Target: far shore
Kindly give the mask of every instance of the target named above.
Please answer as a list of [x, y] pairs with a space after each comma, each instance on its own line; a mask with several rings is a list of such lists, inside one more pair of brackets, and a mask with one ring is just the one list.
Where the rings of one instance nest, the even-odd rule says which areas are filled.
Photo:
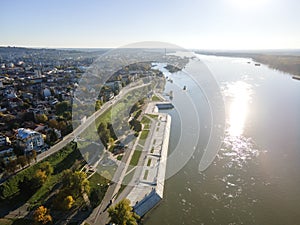
[[290, 51], [286, 50], [288, 51], [271, 51], [253, 52], [239, 51], [233, 52], [235, 51], [227, 51], [229, 52], [221, 51], [196, 51], [196, 53], [207, 55], [226, 56], [230, 57], [234, 57], [251, 58], [256, 62], [267, 65], [271, 68], [279, 70], [288, 73], [292, 75], [300, 75], [300, 50], [298, 51]]

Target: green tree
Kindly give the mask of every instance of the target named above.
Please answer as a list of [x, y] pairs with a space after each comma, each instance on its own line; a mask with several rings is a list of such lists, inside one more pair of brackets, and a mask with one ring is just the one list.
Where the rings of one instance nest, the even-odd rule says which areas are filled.
[[90, 189], [90, 185], [88, 179], [87, 181], [87, 176], [85, 172], [79, 171], [72, 172], [71, 170], [67, 170], [65, 171], [64, 172], [62, 181], [63, 185], [63, 188], [65, 192], [75, 197], [76, 198], [84, 193], [89, 193]]
[[44, 114], [39, 114], [35, 116], [37, 117], [36, 118], [37, 122], [41, 123], [45, 123], [48, 119], [48, 117]]
[[115, 140], [113, 138], [109, 138], [109, 143], [110, 149], [114, 149], [115, 145]]
[[22, 155], [20, 156], [18, 156], [17, 161], [18, 164], [23, 168], [27, 165], [27, 161], [26, 156]]
[[50, 214], [50, 212], [46, 207], [42, 206], [38, 207], [34, 212], [33, 215], [34, 221], [38, 224], [47, 224], [51, 222], [52, 222], [52, 218]]
[[67, 210], [71, 209], [71, 208], [75, 202], [75, 201], [71, 195], [69, 195], [65, 197], [62, 203], [61, 207], [63, 210]]
[[98, 128], [98, 133], [100, 137], [100, 139], [103, 144], [107, 149], [108, 146], [107, 144], [109, 141], [110, 136], [111, 138], [109, 129], [107, 129], [107, 125], [103, 123], [100, 123], [100, 124]]
[[32, 150], [32, 157], [37, 163], [37, 152], [34, 150]]
[[47, 134], [47, 143], [51, 145], [55, 142], [56, 142], [58, 138], [57, 139], [57, 135], [53, 129], [49, 129], [48, 133]]
[[70, 111], [66, 111], [63, 113], [63, 117], [66, 119], [64, 120], [71, 120], [72, 119], [72, 115]]
[[95, 106], [95, 111], [98, 111], [101, 107], [102, 103], [101, 100], [97, 100]]
[[139, 103], [135, 103], [131, 109], [130, 112], [130, 114], [138, 110], [140, 106], [139, 107]]
[[31, 181], [32, 183], [32, 187], [34, 188], [38, 188], [42, 186], [45, 182], [47, 180], [47, 176], [45, 171], [43, 171], [40, 169], [38, 169], [34, 175], [34, 176]]
[[42, 163], [41, 163], [39, 167], [40, 169], [41, 170], [45, 172], [47, 176], [51, 175], [53, 172], [53, 168], [51, 164], [47, 161]]
[[126, 199], [124, 199], [122, 200], [114, 206], [111, 206], [108, 210], [109, 215], [111, 219], [110, 220], [111, 223], [114, 223], [118, 225], [137, 225], [137, 219], [139, 219], [139, 216], [133, 212], [132, 213], [132, 208], [130, 205], [130, 200]]
[[8, 164], [6, 166], [6, 170], [10, 173], [14, 173], [16, 171], [17, 167], [17, 160], [10, 160]]
[[58, 123], [58, 128], [59, 130], [63, 130], [66, 129], [67, 125], [65, 121], [64, 122], [63, 120]]
[[52, 119], [49, 121], [49, 125], [51, 128], [55, 128], [58, 129], [59, 125], [57, 121], [58, 120]]
[[56, 104], [55, 109], [56, 107], [56, 112], [58, 115], [62, 115], [63, 113], [67, 111], [71, 111], [71, 106], [69, 102], [67, 101], [62, 101], [64, 102], [60, 102]]

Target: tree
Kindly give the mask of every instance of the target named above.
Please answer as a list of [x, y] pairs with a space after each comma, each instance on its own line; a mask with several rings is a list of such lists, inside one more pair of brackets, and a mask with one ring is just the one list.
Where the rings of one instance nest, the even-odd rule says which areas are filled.
[[64, 210], [68, 210], [72, 207], [75, 202], [75, 201], [71, 195], [70, 195], [66, 197], [65, 197], [62, 203], [62, 209]]
[[40, 164], [40, 170], [44, 171], [48, 177], [50, 175], [53, 173], [53, 169], [52, 165], [48, 162], [47, 161]]
[[52, 218], [50, 214], [50, 212], [46, 207], [42, 206], [38, 207], [34, 212], [33, 215], [34, 219], [37, 224], [47, 224], [51, 222], [52, 222]]
[[57, 135], [53, 129], [49, 129], [48, 133], [47, 134], [47, 143], [51, 145], [52, 145], [52, 143], [56, 142], [58, 138], [57, 139]]
[[64, 102], [57, 103], [55, 107], [56, 109], [56, 111], [58, 115], [62, 115], [63, 113], [67, 111], [71, 111], [71, 106], [69, 102], [67, 101], [62, 101]]
[[134, 131], [139, 132], [142, 130], [142, 126], [140, 121], [139, 121], [135, 118], [133, 118], [129, 123], [131, 127]]
[[140, 107], [138, 103], [135, 103], [132, 108], [131, 107], [130, 114], [131, 114], [139, 109], [139, 107]]
[[63, 121], [63, 120], [59, 122], [58, 125], [58, 129], [61, 130], [66, 129], [67, 125], [65, 121]]
[[27, 160], [26, 156], [22, 155], [20, 156], [18, 156], [17, 161], [17, 162], [23, 169], [27, 164]]
[[48, 119], [48, 117], [44, 114], [39, 114], [35, 116], [37, 117], [36, 118], [37, 122], [41, 123], [45, 123]]
[[67, 120], [71, 120], [72, 119], [72, 115], [70, 111], [66, 111], [63, 113], [63, 117]]
[[102, 142], [106, 149], [108, 147], [107, 142], [108, 144], [110, 136], [110, 132], [107, 128], [107, 125], [101, 122], [98, 128], [98, 133], [100, 137], [101, 142]]
[[32, 157], [37, 163], [37, 152], [34, 150], [32, 150]]
[[47, 176], [45, 171], [43, 171], [40, 169], [38, 169], [35, 174], [33, 178], [32, 179], [32, 184], [33, 188], [38, 188], [42, 186], [45, 182], [47, 180]]
[[16, 171], [17, 167], [17, 160], [10, 160], [6, 167], [6, 170], [11, 173], [14, 173]]
[[55, 128], [58, 129], [59, 125], [57, 121], [58, 120], [52, 119], [49, 121], [49, 125], [51, 128]]
[[63, 178], [62, 180], [64, 192], [65, 192], [75, 197], [76, 198], [84, 193], [89, 193], [90, 189], [90, 185], [88, 179], [87, 181], [87, 176], [85, 172], [79, 171], [72, 172], [71, 170], [65, 170], [63, 174]]
[[114, 149], [115, 145], [115, 142], [113, 138], [109, 138], [109, 143], [110, 149]]
[[102, 103], [101, 100], [97, 100], [95, 106], [95, 111], [98, 111], [101, 107]]
[[140, 218], [139, 217], [136, 213], [132, 212], [132, 208], [130, 205], [130, 200], [126, 199], [124, 199], [122, 200], [114, 206], [111, 206], [108, 210], [109, 215], [111, 219], [110, 220], [111, 223], [114, 223], [118, 225], [136, 225], [138, 224], [136, 220]]

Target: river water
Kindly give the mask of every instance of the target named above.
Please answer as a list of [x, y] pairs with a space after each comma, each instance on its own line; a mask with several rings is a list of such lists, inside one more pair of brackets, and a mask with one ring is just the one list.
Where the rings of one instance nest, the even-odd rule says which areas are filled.
[[[225, 108], [225, 134], [223, 138], [221, 147], [213, 162], [205, 171], [199, 172], [199, 164], [210, 135], [209, 131], [212, 124], [209, 119], [210, 112], [205, 94], [193, 82], [187, 74], [180, 72], [166, 75], [172, 79], [173, 83], [167, 82], [165, 92], [173, 91], [174, 97], [172, 101], [180, 105], [183, 98], [176, 98], [182, 91], [182, 86], [187, 85], [187, 93], [193, 101], [198, 113], [199, 135], [198, 144], [189, 159], [176, 174], [165, 181], [164, 198], [159, 206], [150, 212], [144, 219], [144, 225], [208, 224], [253, 224], [264, 225], [271, 224], [286, 225], [300, 224], [300, 97], [300, 81], [291, 79], [290, 75], [271, 69], [264, 65], [256, 66], [251, 59], [196, 55], [205, 64], [218, 83], [224, 100]], [[172, 117], [169, 155], [177, 148], [180, 137], [184, 135], [181, 130], [183, 122], [180, 118], [188, 118], [182, 113], [190, 114], [189, 109], [183, 110], [168, 110]], [[188, 150], [181, 145], [180, 150], [183, 155]], [[192, 67], [193, 63], [189, 63], [186, 67]], [[190, 143], [182, 143], [189, 147]]]

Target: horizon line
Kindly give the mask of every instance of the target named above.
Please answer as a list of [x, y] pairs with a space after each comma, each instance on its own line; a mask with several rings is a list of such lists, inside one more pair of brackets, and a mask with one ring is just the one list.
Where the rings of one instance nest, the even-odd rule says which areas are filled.
[[[300, 47], [296, 47], [298, 48], [260, 48], [254, 49], [240, 48], [236, 49], [232, 48], [208, 48], [204, 49], [198, 48], [182, 48], [182, 50], [201, 51], [232, 51], [281, 51], [300, 51]], [[17, 45], [0, 45], [1, 48], [19, 48], [38, 49], [66, 49], [64, 50], [71, 49], [118, 49], [127, 48], [125, 44], [125, 46], [115, 47], [94, 47], [96, 46], [90, 47], [72, 47], [50, 46], [52, 47], [46, 46], [35, 46]], [[138, 48], [147, 48], [151, 49], [151, 47], [135, 47]], [[130, 48], [134, 48], [132, 47], [127, 47]], [[156, 49], [158, 48], [154, 48], [152, 49]]]

